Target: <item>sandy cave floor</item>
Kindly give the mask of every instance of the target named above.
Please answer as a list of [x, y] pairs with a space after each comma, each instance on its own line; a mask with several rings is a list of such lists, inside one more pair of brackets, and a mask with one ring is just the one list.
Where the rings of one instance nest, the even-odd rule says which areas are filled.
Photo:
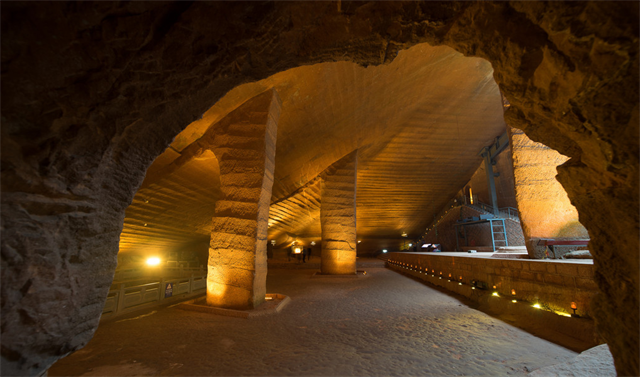
[[314, 269], [273, 269], [269, 271], [267, 286], [268, 293], [281, 293], [291, 297], [292, 302], [278, 315], [248, 319], [218, 316], [204, 313], [184, 311], [174, 307], [127, 316], [101, 324], [92, 341], [84, 348], [56, 363], [49, 371], [49, 376], [112, 376], [139, 375], [178, 376], [351, 376], [480, 376], [523, 375], [542, 367], [567, 361], [575, 357], [576, 353], [534, 336], [467, 306], [456, 299], [419, 282], [384, 268], [382, 260], [359, 261], [358, 268], [367, 270], [367, 275], [357, 278], [311, 278]]

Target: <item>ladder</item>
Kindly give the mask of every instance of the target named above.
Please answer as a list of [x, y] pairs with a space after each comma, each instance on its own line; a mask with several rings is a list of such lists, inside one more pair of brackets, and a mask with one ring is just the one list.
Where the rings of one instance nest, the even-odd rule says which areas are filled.
[[496, 219], [489, 219], [490, 224], [491, 228], [491, 232], [493, 251], [495, 251], [499, 247], [504, 247], [508, 246], [508, 243], [505, 223], [503, 218], [498, 218]]

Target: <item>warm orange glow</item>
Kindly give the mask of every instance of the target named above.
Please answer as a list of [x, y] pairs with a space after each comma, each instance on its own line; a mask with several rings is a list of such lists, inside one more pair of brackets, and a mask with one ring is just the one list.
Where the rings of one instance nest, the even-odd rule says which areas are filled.
[[160, 258], [156, 257], [151, 257], [146, 260], [146, 264], [150, 266], [155, 266], [159, 265], [161, 261]]
[[472, 189], [470, 186], [469, 190], [470, 200], [470, 204], [473, 204], [473, 198]]
[[515, 289], [512, 289], [511, 292], [512, 296], [515, 296], [516, 294], [516, 293]]
[[302, 252], [301, 248], [298, 247], [294, 249], [294, 253], [296, 254], [300, 254]]
[[573, 310], [577, 309], [577, 306], [575, 302], [571, 302], [571, 309], [575, 309]]

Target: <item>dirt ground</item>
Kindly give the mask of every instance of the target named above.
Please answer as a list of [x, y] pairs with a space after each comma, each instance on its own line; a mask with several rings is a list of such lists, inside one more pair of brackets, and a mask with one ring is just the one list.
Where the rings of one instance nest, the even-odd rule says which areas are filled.
[[366, 270], [368, 275], [352, 278], [312, 277], [313, 269], [270, 269], [267, 282], [267, 292], [288, 295], [293, 300], [280, 314], [249, 319], [235, 318], [181, 310], [174, 306], [120, 318], [102, 324], [89, 344], [83, 349], [59, 361], [49, 371], [49, 376], [288, 376], [484, 376], [525, 375], [533, 370], [571, 360], [577, 353], [536, 337], [467, 306], [456, 299], [409, 278], [384, 268], [382, 261], [368, 260], [358, 262], [358, 268]]

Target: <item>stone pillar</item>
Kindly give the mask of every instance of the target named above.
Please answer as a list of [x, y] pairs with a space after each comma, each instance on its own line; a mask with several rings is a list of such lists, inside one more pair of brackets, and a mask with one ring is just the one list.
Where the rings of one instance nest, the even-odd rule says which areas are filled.
[[213, 150], [219, 161], [220, 169], [221, 190], [224, 196], [216, 204], [210, 243], [207, 282], [207, 304], [213, 306], [238, 309], [251, 309], [262, 303], [265, 299], [267, 266], [266, 249], [269, 208], [272, 190], [278, 120], [280, 112], [280, 101], [275, 91], [269, 90], [245, 103], [214, 126], [216, 131]]
[[321, 206], [322, 247], [321, 256], [321, 273], [326, 274], [339, 275], [356, 274], [356, 191], [357, 169], [357, 150], [342, 158], [330, 167], [323, 176], [323, 182]]
[[571, 203], [564, 189], [556, 179], [557, 172], [556, 167], [569, 159], [541, 143], [533, 142], [520, 130], [510, 126], [510, 139], [513, 162], [517, 206], [528, 252], [532, 259], [540, 259], [544, 257], [545, 247], [538, 247], [537, 243], [540, 238], [571, 239], [589, 238], [588, 233], [579, 221], [577, 210]]

